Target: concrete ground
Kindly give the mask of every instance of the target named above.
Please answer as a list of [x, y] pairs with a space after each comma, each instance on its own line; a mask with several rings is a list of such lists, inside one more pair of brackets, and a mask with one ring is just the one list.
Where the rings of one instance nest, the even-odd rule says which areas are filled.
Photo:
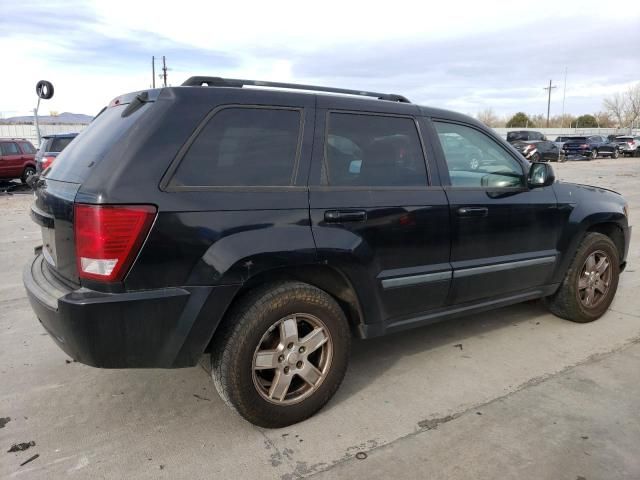
[[[218, 397], [206, 373], [200, 368], [177, 370], [98, 370], [73, 362], [53, 344], [35, 318], [22, 291], [21, 269], [39, 240], [39, 231], [27, 216], [30, 195], [0, 196], [0, 265], [3, 271], [0, 287], [0, 478], [196, 478], [289, 479], [313, 476], [320, 478], [446, 478], [591, 479], [640, 478], [640, 391], [638, 369], [640, 362], [640, 286], [638, 233], [632, 242], [628, 267], [610, 311], [596, 323], [578, 325], [549, 315], [539, 303], [528, 303], [373, 340], [355, 342], [349, 372], [335, 398], [313, 419], [281, 430], [260, 430], [230, 412]], [[621, 191], [630, 202], [632, 219], [640, 209], [640, 159], [602, 159], [590, 162], [568, 162], [554, 166], [560, 179], [600, 185]], [[35, 442], [25, 451], [7, 452], [13, 444]], [[19, 465], [37, 454], [37, 458], [23, 466]]]

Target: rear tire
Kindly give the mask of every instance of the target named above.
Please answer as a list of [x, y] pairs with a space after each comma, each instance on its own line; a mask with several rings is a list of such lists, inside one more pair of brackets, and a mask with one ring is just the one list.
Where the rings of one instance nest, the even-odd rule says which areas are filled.
[[619, 152], [616, 148], [616, 150], [614, 150], [611, 156], [614, 160], [615, 159], [619, 158]]
[[561, 285], [555, 294], [545, 298], [544, 302], [552, 313], [562, 318], [580, 323], [585, 323], [593, 321], [601, 317], [606, 311], [613, 300], [617, 289], [619, 277], [619, 254], [615, 245], [610, 238], [600, 233], [590, 232], [583, 239], [576, 253]]
[[25, 168], [21, 177], [21, 181], [23, 184], [27, 184], [27, 180], [33, 175], [37, 172], [36, 171], [34, 167], [29, 166]]
[[261, 286], [250, 292], [235, 305], [216, 334], [212, 349], [212, 376], [219, 394], [228, 405], [251, 423], [266, 428], [285, 427], [306, 419], [322, 408], [336, 392], [346, 372], [350, 348], [350, 330], [344, 312], [334, 299], [325, 292], [313, 286], [299, 282], [284, 282]]

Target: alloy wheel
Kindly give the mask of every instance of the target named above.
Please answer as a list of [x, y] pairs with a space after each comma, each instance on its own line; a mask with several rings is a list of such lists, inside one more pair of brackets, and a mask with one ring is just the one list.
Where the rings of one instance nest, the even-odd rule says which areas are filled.
[[591, 309], [599, 305], [607, 295], [611, 282], [612, 271], [610, 258], [603, 250], [597, 250], [589, 255], [583, 265], [578, 280], [578, 289], [577, 294], [579, 300], [583, 306]]
[[274, 323], [262, 337], [253, 355], [252, 374], [254, 385], [261, 396], [269, 402], [281, 405], [298, 403], [313, 394], [320, 386], [329, 372], [333, 354], [333, 342], [327, 326], [316, 316], [305, 313], [297, 313], [283, 318]]

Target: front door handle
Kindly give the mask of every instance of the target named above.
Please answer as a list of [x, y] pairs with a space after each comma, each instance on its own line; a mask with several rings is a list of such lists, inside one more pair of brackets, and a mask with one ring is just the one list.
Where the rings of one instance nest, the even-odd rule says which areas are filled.
[[361, 222], [366, 220], [367, 215], [365, 210], [329, 210], [325, 211], [324, 218], [325, 222], [330, 223], [355, 222]]
[[458, 216], [463, 217], [486, 217], [488, 214], [488, 207], [462, 207], [457, 210]]

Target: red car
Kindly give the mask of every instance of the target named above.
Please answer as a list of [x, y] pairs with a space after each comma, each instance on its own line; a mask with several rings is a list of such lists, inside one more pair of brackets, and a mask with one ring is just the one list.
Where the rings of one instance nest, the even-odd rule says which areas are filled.
[[36, 172], [35, 154], [36, 150], [32, 144], [26, 139], [0, 139], [0, 179], [11, 180], [9, 179], [20, 178], [23, 183], [26, 183], [28, 178]]

